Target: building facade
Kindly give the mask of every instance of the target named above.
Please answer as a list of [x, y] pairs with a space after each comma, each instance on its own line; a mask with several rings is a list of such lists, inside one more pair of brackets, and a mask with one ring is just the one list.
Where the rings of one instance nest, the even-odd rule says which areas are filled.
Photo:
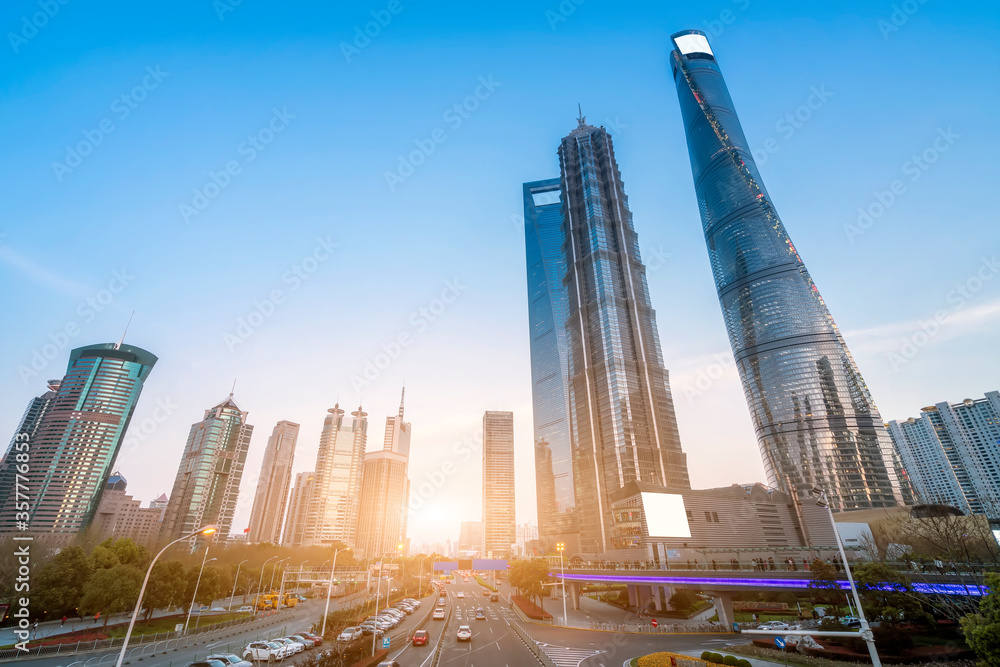
[[514, 439], [514, 416], [512, 412], [486, 411], [483, 418], [483, 460], [482, 551], [486, 558], [504, 558], [511, 555], [511, 549], [516, 539], [515, 520]]
[[282, 545], [288, 547], [298, 547], [304, 544], [309, 502], [312, 495], [312, 490], [315, 479], [315, 472], [299, 472], [295, 476], [295, 481], [289, 499], [287, 515], [283, 530]]
[[[667, 370], [664, 366], [656, 322], [647, 287], [644, 266], [610, 135], [604, 128], [592, 127], [581, 115], [577, 128], [563, 139], [558, 151], [561, 171], [563, 226], [563, 249], [567, 270], [565, 279], [568, 390], [571, 440], [574, 456], [574, 480], [580, 553], [601, 554], [611, 545], [613, 523], [609, 497], [630, 482], [637, 481], [679, 489], [690, 488], [686, 459], [682, 451]], [[556, 453], [552, 451], [553, 473], [556, 467]]]
[[353, 413], [351, 422], [345, 422], [345, 412], [337, 403], [334, 408], [329, 409], [323, 425], [316, 462], [315, 476], [307, 504], [307, 516], [304, 532], [304, 545], [331, 545], [338, 542], [354, 547], [356, 538], [364, 455], [367, 443], [367, 414], [360, 405]]
[[458, 547], [461, 552], [473, 552], [480, 553], [482, 550], [482, 527], [483, 525], [481, 521], [464, 521], [460, 523], [460, 533]]
[[[65, 377], [58, 383], [49, 382], [50, 391], [33, 401], [26, 412], [10, 450], [0, 465], [0, 534], [20, 533], [48, 534], [58, 539], [68, 540], [91, 524], [143, 386], [158, 358], [146, 350], [119, 342], [86, 346], [72, 350]], [[25, 500], [18, 491], [17, 454], [27, 454], [30, 462], [26, 483], [29, 490], [27, 510], [17, 509], [17, 502]]]
[[564, 244], [561, 179], [554, 179], [524, 183], [523, 190], [530, 341], [534, 445], [537, 509], [540, 536], [554, 546], [557, 542], [578, 545], [579, 529], [576, 516], [577, 502], [573, 453], [571, 444], [568, 378], [568, 338], [566, 332], [568, 301], [564, 282], [567, 272]]
[[290, 487], [294, 454], [300, 424], [280, 420], [275, 426], [267, 444], [256, 489], [247, 539], [251, 543], [267, 542], [273, 544], [280, 544], [288, 496]]
[[912, 501], [907, 485], [900, 482], [901, 466], [871, 395], [825, 303], [783, 225], [761, 179], [718, 64], [703, 32], [690, 30], [673, 35], [672, 68], [686, 133], [698, 205], [723, 315], [762, 454], [769, 484], [792, 494], [817, 486], [827, 491], [833, 511], [891, 506]]
[[219, 525], [218, 535], [224, 538], [231, 532], [243, 471], [253, 429], [247, 422], [248, 413], [238, 408], [231, 393], [226, 400], [206, 411], [203, 420], [192, 425], [170, 495], [161, 531], [161, 539], [172, 540], [197, 530], [206, 525]]
[[148, 507], [142, 507], [141, 502], [126, 493], [127, 481], [120, 473], [115, 473], [108, 479], [101, 497], [96, 514], [90, 529], [98, 541], [103, 541], [109, 538], [131, 538], [135, 543], [151, 549], [156, 545], [161, 526], [163, 511], [153, 500]]
[[919, 417], [888, 422], [889, 432], [919, 499], [925, 503], [946, 504], [957, 508], [966, 514], [984, 514], [994, 521], [1000, 520], [1000, 392], [993, 391], [978, 399], [967, 399], [955, 404], [944, 402], [923, 408]]

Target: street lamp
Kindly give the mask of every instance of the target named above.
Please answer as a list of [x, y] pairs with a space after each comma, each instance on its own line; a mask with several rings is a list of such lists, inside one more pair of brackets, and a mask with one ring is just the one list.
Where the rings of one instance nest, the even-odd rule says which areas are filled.
[[334, 557], [328, 584], [328, 590], [322, 628], [320, 635], [325, 637], [325, 632], [327, 617], [328, 615], [334, 575], [337, 557], [342, 552], [351, 550], [347, 547], [335, 551]]
[[248, 562], [249, 558], [240, 562], [238, 566], [237, 572], [234, 578], [234, 583], [230, 599], [229, 611], [231, 612], [232, 610], [233, 601], [238, 580], [239, 573], [241, 568], [242, 564]]
[[277, 561], [272, 568], [272, 576], [269, 585], [269, 595], [273, 590], [273, 579], [278, 565], [285, 561], [290, 559], [292, 557], [287, 557]]
[[[205, 560], [208, 552], [207, 546], [203, 559], [203, 562], [200, 569], [198, 579], [197, 579], [193, 597], [186, 620], [183, 634], [186, 634], [188, 627], [190, 617], [193, 609], [204, 568], [206, 563], [217, 560], [216, 558]], [[199, 617], [199, 624], [200, 622], [200, 615]]]
[[[380, 588], [382, 577], [382, 573], [384, 566], [385, 557], [396, 552], [389, 551], [382, 555], [380, 562], [379, 572], [377, 586], [376, 601], [374, 613], [378, 614], [378, 609], [380, 593]], [[372, 655], [374, 657], [376, 649], [376, 633], [373, 632]], [[395, 548], [399, 551], [403, 548], [402, 543]], [[387, 591], [387, 601], [388, 599], [391, 591]]]
[[563, 624], [568, 626], [566, 603], [566, 597], [563, 554], [565, 549], [564, 543], [558, 541], [556, 548], [560, 555], [562, 589], [563, 617]]
[[261, 590], [264, 571], [267, 563], [279, 556], [276, 555], [264, 561], [261, 567], [262, 567], [258, 586], [256, 598], [257, 598], [254, 602], [254, 607], [255, 613], [257, 610], [257, 602], [259, 601], [261, 594]]
[[852, 594], [856, 605], [861, 626], [860, 636], [866, 643], [874, 667], [882, 667], [875, 644], [873, 634], [865, 617], [861, 603], [841, 539], [837, 528], [835, 519], [826, 492], [814, 486], [810, 491], [811, 495], [818, 498], [815, 505], [826, 509], [833, 529], [842, 562], [845, 569]]
[[200, 534], [203, 535], [210, 535], [218, 531], [218, 526], [212, 525], [207, 525], [191, 533], [185, 535], [164, 546], [151, 562], [148, 568], [125, 636], [120, 654], [116, 663], [116, 667], [121, 667], [123, 663], [130, 636], [133, 630], [141, 605], [144, 593], [153, 567], [160, 556], [172, 545]]
[[[285, 585], [286, 575], [288, 574], [287, 570], [283, 570], [283, 572], [280, 584], [278, 605], [280, 606], [285, 597]], [[308, 559], [302, 562], [298, 567], [299, 573], [299, 578], [296, 579], [296, 583], [300, 583], [301, 579], [300, 579], [303, 567], [308, 561]]]

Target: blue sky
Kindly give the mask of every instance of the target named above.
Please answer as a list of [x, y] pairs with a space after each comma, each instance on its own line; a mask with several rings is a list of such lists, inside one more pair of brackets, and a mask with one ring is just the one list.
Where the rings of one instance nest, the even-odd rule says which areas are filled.
[[[362, 399], [372, 421], [370, 448], [379, 447], [384, 417], [395, 412], [403, 380], [414, 433], [411, 473], [415, 489], [452, 460], [459, 470], [425, 498], [409, 522], [414, 543], [457, 537], [458, 522], [480, 517], [480, 465], [477, 456], [456, 454], [456, 443], [475, 436], [485, 409], [516, 412], [518, 522], [535, 520], [521, 192], [521, 182], [557, 176], [557, 142], [575, 125], [576, 107], [611, 131], [642, 247], [693, 484], [703, 487], [764, 479], [757, 447], [723, 327], [693, 195], [686, 146], [668, 65], [669, 34], [690, 27], [708, 32], [769, 191], [842, 330], [885, 418], [906, 418], [932, 402], [958, 400], [997, 388], [1000, 285], [995, 204], [1000, 24], [994, 3], [882, 3], [705, 2], [701, 3], [519, 2], [473, 6], [463, 3], [173, 2], [161, 9], [131, 2], [83, 3], [6, 2], [0, 13], [3, 152], [1, 159], [0, 275], [5, 284], [0, 426], [11, 434], [27, 401], [63, 372], [71, 346], [116, 340], [134, 308], [128, 341], [158, 355], [119, 465], [136, 497], [147, 500], [169, 489], [189, 426], [236, 384], [236, 398], [255, 426], [236, 529], [245, 527], [264, 445], [276, 420], [302, 423], [295, 470], [311, 470], [324, 411], [338, 400], [352, 408]], [[379, 18], [384, 22], [367, 43], [354, 37]], [[158, 404], [171, 406], [160, 423], [152, 418]], [[367, 363], [385, 365], [359, 383]]]

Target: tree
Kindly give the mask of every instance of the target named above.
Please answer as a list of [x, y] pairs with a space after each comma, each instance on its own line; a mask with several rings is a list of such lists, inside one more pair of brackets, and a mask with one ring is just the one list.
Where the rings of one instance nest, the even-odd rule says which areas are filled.
[[180, 603], [184, 591], [187, 585], [183, 564], [175, 560], [169, 561], [160, 561], [155, 564], [150, 575], [143, 601], [146, 619], [150, 618], [154, 610], [168, 607]]
[[544, 590], [544, 584], [553, 581], [549, 574], [549, 564], [542, 559], [520, 560], [513, 563], [510, 570], [510, 583], [523, 595], [533, 600], [538, 599], [541, 603], [541, 597]]
[[827, 604], [838, 606], [843, 596], [839, 583], [839, 572], [834, 566], [819, 559], [815, 559], [810, 566], [811, 578], [809, 588], [816, 591], [814, 596], [817, 601]]
[[33, 594], [31, 598], [32, 606], [38, 613], [46, 613], [51, 618], [58, 618], [64, 615], [76, 615], [81, 601], [86, 583], [93, 571], [91, 564], [82, 548], [75, 546], [65, 548], [43, 566], [32, 582]]
[[990, 591], [980, 600], [979, 613], [966, 615], [961, 621], [961, 626], [967, 642], [980, 659], [979, 666], [984, 667], [1000, 664], [1000, 573], [990, 573], [986, 578], [986, 584]]
[[910, 579], [904, 574], [882, 563], [871, 562], [858, 565], [854, 569], [855, 583], [868, 620], [879, 620], [888, 623], [899, 623], [903, 621], [916, 622], [928, 622], [930, 619], [919, 598], [915, 593]]
[[678, 588], [670, 597], [669, 602], [672, 608], [677, 611], [686, 611], [697, 602], [699, 598], [692, 590], [688, 589]]
[[104, 623], [105, 628], [111, 614], [124, 612], [134, 608], [138, 595], [144, 573], [134, 566], [119, 564], [109, 568], [99, 569], [90, 576], [85, 586], [80, 608], [83, 613], [90, 614], [99, 612], [105, 616]]

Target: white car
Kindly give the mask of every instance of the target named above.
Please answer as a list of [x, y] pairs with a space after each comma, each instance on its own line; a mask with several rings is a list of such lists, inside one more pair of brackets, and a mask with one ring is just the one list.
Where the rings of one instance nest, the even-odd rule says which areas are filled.
[[445, 610], [442, 608], [436, 608], [433, 613], [433, 620], [443, 620], [445, 617]]
[[237, 610], [238, 613], [251, 613], [254, 611], [252, 607], [248, 605], [244, 605]]
[[344, 629], [340, 634], [337, 639], [338, 642], [350, 642], [360, 638], [364, 634], [360, 627], [351, 626]]
[[464, 598], [465, 596], [463, 591], [458, 591], [456, 595], [457, 598]]
[[467, 625], [462, 625], [458, 628], [456, 636], [457, 641], [471, 641], [472, 635], [471, 628]]
[[217, 660], [223, 663], [229, 667], [253, 667], [253, 664], [247, 660], [241, 660], [237, 655], [226, 653], [221, 654], [214, 654], [206, 657], [205, 661]]
[[779, 621], [769, 621], [771, 622], [766, 622], [757, 627], [758, 630], [789, 630], [789, 624]]
[[243, 653], [243, 659], [252, 662], [267, 662], [273, 660], [282, 660], [287, 654], [285, 647], [268, 642], [258, 641], [249, 643]]
[[280, 641], [287, 642], [295, 654], [303, 652], [306, 648], [305, 643], [297, 640], [291, 637], [282, 637], [275, 641]]

